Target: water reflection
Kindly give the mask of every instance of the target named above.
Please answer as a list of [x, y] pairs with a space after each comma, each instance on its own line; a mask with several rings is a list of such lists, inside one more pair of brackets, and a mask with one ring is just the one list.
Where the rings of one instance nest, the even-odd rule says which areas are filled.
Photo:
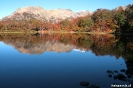
[[[1, 67], [0, 72], [0, 88], [54, 88], [82, 88], [86, 87], [91, 88], [95, 87], [106, 88], [110, 88], [112, 84], [132, 84], [133, 82], [133, 37], [125, 35], [126, 36], [119, 35], [115, 36], [110, 34], [106, 35], [105, 34], [101, 35], [79, 34], [42, 34], [44, 35], [38, 34], [0, 34], [1, 47], [0, 66]], [[16, 52], [17, 49], [20, 52]], [[9, 47], [9, 45], [12, 46], [13, 47]]]
[[7, 44], [11, 45], [12, 46], [19, 51], [23, 53], [34, 54], [40, 54], [44, 52], [52, 51], [57, 52], [69, 52], [73, 50], [78, 51], [85, 52], [91, 50], [94, 54], [98, 56], [102, 56], [107, 55], [114, 56], [117, 58], [122, 57], [126, 59], [132, 59], [133, 55], [133, 37], [131, 36], [121, 36], [119, 35], [115, 36], [110, 34], [106, 35], [101, 35], [95, 34], [97, 35], [81, 34], [42, 34], [44, 35], [38, 34], [32, 34], [34, 35], [26, 34], [1, 34], [0, 36], [0, 40]]
[[[42, 34], [44, 35], [36, 34], [32, 35], [28, 34], [27, 35], [17, 34], [2, 34], [4, 35], [0, 35], [0, 37], [1, 41], [5, 42], [5, 43], [10, 45], [14, 47], [19, 51], [23, 53], [36, 54], [40, 54], [44, 52], [50, 51], [61, 52], [69, 52], [73, 50], [78, 51], [83, 51], [81, 52], [89, 51], [90, 49], [97, 55], [104, 55], [108, 54], [109, 50], [110, 49], [113, 47], [117, 46], [115, 45], [117, 41], [113, 35], [98, 35], [80, 34]], [[108, 52], [106, 52], [107, 50]], [[107, 53], [104, 53], [105, 52]]]

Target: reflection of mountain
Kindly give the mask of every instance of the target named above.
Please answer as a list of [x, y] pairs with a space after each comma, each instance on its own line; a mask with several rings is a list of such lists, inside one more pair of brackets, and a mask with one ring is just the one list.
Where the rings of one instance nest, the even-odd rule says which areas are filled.
[[65, 34], [42, 34], [44, 35], [38, 34], [34, 35], [28, 34], [1, 34], [0, 36], [0, 40], [1, 40], [6, 43], [13, 46], [14, 47], [19, 51], [23, 53], [34, 54], [40, 54], [44, 52], [50, 51], [61, 52], [69, 52], [73, 50], [79, 51], [81, 52], [85, 52], [91, 50], [94, 54], [98, 56], [102, 56], [107, 55], [114, 56], [117, 58], [122, 57], [126, 59], [132, 59], [133, 57], [133, 37], [131, 36], [115, 36], [110, 34], [104, 35], [106, 34], [100, 35], [96, 34], [98, 35], [80, 34], [72, 34], [67, 33]]
[[32, 45], [29, 44], [25, 45], [27, 44], [19, 43], [21, 45], [16, 44], [12, 44], [17, 50], [23, 53], [34, 54], [40, 54], [44, 52], [50, 51], [61, 52], [69, 52], [76, 47], [72, 45], [66, 45], [62, 43], [60, 43], [56, 41], [52, 40], [54, 41], [49, 41], [43, 42], [40, 44], [30, 44]]
[[72, 50], [80, 52], [85, 52], [85, 50], [75, 49]]
[[[23, 35], [19, 36], [21, 35], [10, 36], [10, 35], [8, 36], [7, 34], [7, 37], [4, 37], [7, 39], [3, 40], [5, 43], [10, 45], [17, 49], [19, 51], [23, 53], [30, 54], [40, 54], [44, 52], [52, 51], [57, 52], [69, 52], [73, 50], [74, 49], [76, 49], [80, 51], [80, 49], [85, 51], [88, 51], [84, 48], [79, 48], [72, 44], [65, 44], [54, 39], [50, 40], [49, 39], [47, 40], [37, 41], [41, 39], [40, 38], [39, 36], [36, 36], [37, 40], [31, 39], [33, 38], [32, 35], [27, 35], [31, 37], [28, 39], [29, 38], [25, 36], [25, 39], [24, 37], [22, 38]], [[48, 38], [51, 36], [46, 37]]]

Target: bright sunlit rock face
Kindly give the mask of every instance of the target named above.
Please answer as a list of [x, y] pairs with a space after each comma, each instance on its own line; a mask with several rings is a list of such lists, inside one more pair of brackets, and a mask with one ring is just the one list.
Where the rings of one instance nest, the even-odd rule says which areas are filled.
[[77, 12], [73, 12], [72, 10], [68, 9], [63, 9], [59, 8], [54, 10], [46, 10], [39, 6], [26, 6], [28, 7], [24, 7], [20, 8], [10, 15], [5, 17], [2, 19], [3, 21], [10, 20], [18, 20], [27, 19], [25, 20], [35, 19], [45, 21], [51, 21], [51, 20], [55, 22], [57, 22], [61, 20], [68, 19], [70, 20], [74, 18], [81, 17], [93, 14], [87, 10], [85, 10]]

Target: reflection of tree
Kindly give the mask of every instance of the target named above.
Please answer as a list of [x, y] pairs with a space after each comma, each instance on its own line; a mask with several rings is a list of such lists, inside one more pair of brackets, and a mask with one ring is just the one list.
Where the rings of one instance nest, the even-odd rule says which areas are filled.
[[16, 48], [16, 49], [21, 47], [22, 45], [26, 49], [30, 48], [31, 46], [34, 47], [38, 47], [44, 43], [48, 42], [48, 40], [51, 44], [55, 42], [57, 42], [66, 45], [74, 46], [73, 49], [75, 48], [80, 49], [86, 51], [92, 50], [92, 51], [95, 55], [102, 56], [106, 55], [115, 56], [117, 58], [122, 57], [126, 59], [132, 59], [133, 57], [133, 37], [131, 36], [116, 36], [109, 34], [93, 34], [93, 35], [82, 33], [54, 33], [56, 34], [53, 33], [49, 34], [1, 34], [0, 36], [0, 40], [5, 41], [3, 42], [9, 43], [17, 47]]
[[106, 35], [101, 35], [101, 36], [94, 38], [94, 41], [92, 45], [91, 46], [91, 50], [97, 55], [103, 55], [110, 54], [113, 52], [110, 51], [112, 47], [113, 48], [115, 46], [115, 42], [113, 38], [114, 37], [109, 37]]
[[[107, 70], [108, 76], [109, 77], [115, 79], [113, 80], [118, 80], [128, 82], [129, 84], [133, 84], [133, 45], [132, 47], [133, 43], [133, 36], [125, 35], [121, 35], [123, 36], [116, 36], [118, 40], [115, 44], [116, 45], [109, 50], [113, 51], [113, 55], [117, 57], [117, 58], [122, 57], [124, 58], [127, 68], [128, 69], [122, 69], [118, 71], [117, 70], [111, 71], [112, 70]], [[110, 53], [111, 55], [111, 52]]]
[[95, 53], [97, 55], [103, 55], [101, 56], [105, 55], [109, 55], [114, 56], [117, 58], [122, 57], [126, 59], [130, 59], [128, 58], [132, 59], [133, 57], [133, 37], [131, 36], [115, 36], [115, 38], [113, 37], [109, 37], [106, 35], [101, 35], [103, 36], [92, 38], [89, 39], [93, 39], [93, 43], [92, 43], [91, 47], [90, 47], [94, 54]]

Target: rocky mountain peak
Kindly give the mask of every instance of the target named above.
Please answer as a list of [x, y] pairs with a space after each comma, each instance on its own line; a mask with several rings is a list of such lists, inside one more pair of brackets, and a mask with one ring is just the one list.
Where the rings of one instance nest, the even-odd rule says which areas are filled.
[[39, 6], [26, 6], [28, 7], [24, 7], [20, 8], [13, 13], [22, 13], [26, 12], [31, 13], [43, 11], [44, 9]]
[[93, 13], [87, 10], [84, 10], [76, 12], [77, 16], [80, 17], [90, 15], [94, 14]]
[[127, 7], [128, 6], [120, 6], [115, 9], [117, 11], [120, 9], [125, 11]]
[[26, 6], [28, 7], [24, 7], [20, 8], [14, 12], [10, 15], [5, 17], [2, 19], [3, 21], [10, 20], [20, 20], [24, 19], [26, 20], [35, 19], [45, 21], [51, 21], [56, 22], [66, 19], [71, 19], [76, 18], [81, 16], [85, 16], [89, 14], [90, 14], [92, 13], [86, 10], [78, 12], [74, 12], [70, 9], [63, 9], [59, 8], [55, 10], [46, 10], [39, 6]]

